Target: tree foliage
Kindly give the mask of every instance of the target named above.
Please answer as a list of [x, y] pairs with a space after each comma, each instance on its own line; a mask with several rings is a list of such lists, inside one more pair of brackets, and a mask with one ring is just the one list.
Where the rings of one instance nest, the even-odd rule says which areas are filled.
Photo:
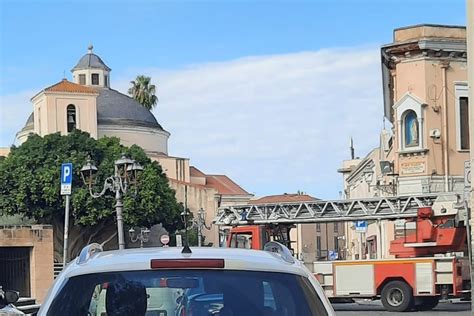
[[114, 161], [124, 153], [144, 166], [144, 170], [139, 176], [136, 190], [132, 187], [124, 197], [124, 210], [123, 215], [125, 226], [150, 226], [161, 222], [168, 231], [180, 228], [179, 208], [174, 195], [174, 191], [169, 186], [168, 181], [159, 164], [150, 160], [142, 149], [135, 145], [129, 148], [120, 145], [119, 139], [106, 137], [96, 140], [87, 133], [76, 130], [66, 136], [52, 134], [42, 137], [35, 135], [30, 136], [27, 141], [18, 147], [13, 147], [8, 157], [0, 161], [0, 215], [20, 215], [34, 219], [38, 222], [53, 225], [55, 236], [55, 250], [60, 253], [64, 218], [65, 199], [60, 196], [60, 167], [62, 162], [73, 162], [73, 179], [70, 212], [71, 255], [74, 256], [87, 243], [104, 241], [111, 238], [116, 232], [114, 207], [115, 203], [114, 193], [109, 191], [101, 198], [92, 198], [81, 179], [80, 170], [89, 156], [98, 169], [94, 191], [101, 191], [105, 179], [114, 173]]
[[149, 110], [153, 109], [156, 105], [158, 101], [156, 94], [156, 89], [155, 85], [151, 84], [151, 78], [143, 75], [138, 75], [135, 80], [130, 82], [132, 86], [128, 91], [129, 94], [142, 105]]

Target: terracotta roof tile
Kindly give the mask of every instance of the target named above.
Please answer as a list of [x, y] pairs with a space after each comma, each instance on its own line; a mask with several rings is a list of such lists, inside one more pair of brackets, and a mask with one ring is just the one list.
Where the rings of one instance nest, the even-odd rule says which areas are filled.
[[192, 166], [190, 168], [190, 176], [193, 177], [205, 177], [206, 175], [198, 169], [196, 167]]
[[261, 198], [249, 201], [249, 204], [264, 204], [277, 203], [296, 202], [300, 202], [313, 201], [318, 200], [318, 199], [306, 194], [283, 194], [279, 195], [274, 195], [261, 197]]
[[71, 82], [66, 79], [63, 79], [63, 80], [51, 86], [44, 89], [43, 91], [54, 92], [60, 92], [79, 93], [98, 94], [98, 91], [96, 89], [78, 84]]
[[185, 185], [191, 187], [202, 188], [206, 188], [206, 186], [201, 184], [199, 184], [183, 181], [170, 178], [168, 178], [168, 181], [171, 182], [180, 184]]
[[228, 177], [224, 175], [206, 175], [206, 186], [212, 187], [216, 189], [219, 194], [228, 195], [251, 195]]

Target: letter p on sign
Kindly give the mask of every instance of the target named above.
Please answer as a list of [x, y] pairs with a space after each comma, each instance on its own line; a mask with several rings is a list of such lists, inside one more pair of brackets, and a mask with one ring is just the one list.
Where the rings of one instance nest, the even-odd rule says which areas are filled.
[[72, 184], [72, 163], [63, 163], [61, 166], [61, 195], [69, 195], [71, 194]]

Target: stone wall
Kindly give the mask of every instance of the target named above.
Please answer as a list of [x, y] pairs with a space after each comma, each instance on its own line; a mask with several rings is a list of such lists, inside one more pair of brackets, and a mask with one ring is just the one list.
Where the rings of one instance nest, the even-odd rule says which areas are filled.
[[0, 247], [26, 247], [30, 248], [30, 280], [31, 296], [37, 299], [40, 304], [45, 297], [49, 288], [52, 284], [54, 279], [53, 270], [54, 272], [53, 251], [53, 230], [51, 225], [29, 225], [27, 226], [0, 226]]

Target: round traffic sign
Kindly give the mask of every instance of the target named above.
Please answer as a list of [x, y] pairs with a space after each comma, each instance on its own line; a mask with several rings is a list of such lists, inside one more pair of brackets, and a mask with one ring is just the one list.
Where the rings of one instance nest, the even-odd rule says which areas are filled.
[[167, 245], [168, 244], [170, 240], [169, 235], [163, 234], [165, 235], [161, 235], [160, 240], [160, 241], [163, 245]]

